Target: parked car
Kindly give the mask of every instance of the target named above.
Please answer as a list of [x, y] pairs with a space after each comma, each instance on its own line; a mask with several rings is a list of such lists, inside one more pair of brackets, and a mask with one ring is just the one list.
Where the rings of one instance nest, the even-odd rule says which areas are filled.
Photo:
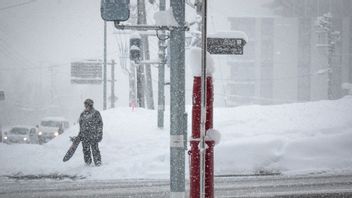
[[63, 133], [64, 133], [65, 130], [69, 128], [69, 123], [65, 118], [57, 117], [47, 117], [42, 119], [39, 126], [38, 127], [38, 132], [39, 142], [42, 143], [46, 143], [56, 137]]
[[38, 136], [36, 128], [29, 126], [16, 126], [9, 128], [9, 130], [3, 132], [3, 138], [2, 138], [4, 143], [9, 143], [7, 144], [14, 143], [22, 143], [33, 144], [37, 144], [39, 143], [38, 138]]

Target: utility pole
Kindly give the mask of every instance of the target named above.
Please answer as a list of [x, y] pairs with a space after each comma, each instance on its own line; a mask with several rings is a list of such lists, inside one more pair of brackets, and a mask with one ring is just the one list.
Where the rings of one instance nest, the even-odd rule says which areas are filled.
[[104, 22], [104, 53], [103, 74], [103, 110], [106, 110], [107, 108], [107, 24], [106, 26], [107, 22], [105, 20]]
[[[185, 32], [180, 29], [175, 29], [170, 32], [170, 97], [171, 95], [170, 110], [171, 113], [170, 118], [170, 184], [171, 198], [181, 198], [185, 197], [185, 145], [187, 134], [187, 115], [185, 112]], [[170, 5], [173, 11], [173, 14], [179, 26], [185, 26], [185, 0], [170, 0]]]
[[[157, 125], [160, 129], [164, 127], [164, 121], [165, 101], [165, 62], [166, 44], [165, 40], [164, 40], [159, 39], [159, 59], [160, 63], [158, 67], [158, 118]], [[164, 11], [166, 9], [166, 5], [165, 0], [160, 0], [159, 5], [159, 9], [160, 11]], [[165, 31], [161, 31], [161, 35], [162, 39], [164, 39], [165, 35]]]
[[334, 69], [332, 63], [333, 65], [332, 57], [334, 53], [335, 49], [335, 47], [332, 43], [332, 37], [331, 30], [329, 30], [327, 31], [328, 45], [328, 98], [329, 100], [333, 100], [335, 97], [334, 98], [333, 87], [333, 73]]
[[133, 108], [136, 107], [137, 104], [136, 99], [136, 64], [132, 61], [130, 61], [129, 81], [129, 106]]
[[114, 108], [115, 106], [115, 62], [116, 61], [112, 60], [111, 65], [111, 108]]
[[331, 13], [327, 13], [322, 16], [318, 18], [318, 24], [323, 32], [325, 32], [327, 36], [327, 45], [326, 45], [328, 49], [327, 55], [328, 61], [328, 67], [327, 71], [328, 75], [328, 99], [331, 100], [335, 99], [339, 97], [339, 95], [337, 92], [337, 88], [335, 87], [336, 81], [336, 72], [337, 68], [333, 64], [333, 57], [335, 56], [335, 52], [336, 44], [340, 39], [341, 35], [339, 31], [334, 31], [332, 21], [332, 17]]
[[52, 104], [54, 100], [54, 79], [55, 81], [54, 76], [54, 72], [53, 67], [55, 66], [49, 66], [50, 78], [50, 100]]
[[[151, 66], [150, 64], [146, 64], [145, 66], [146, 78], [146, 89], [145, 89], [147, 108], [150, 109], [154, 109], [154, 103], [153, 92], [152, 81], [151, 70]], [[144, 58], [146, 60], [150, 60], [149, 46], [148, 35], [142, 35], [143, 44]]]
[[[145, 64], [145, 76], [146, 80], [145, 92], [146, 104], [148, 109], [154, 109], [153, 91], [152, 84], [151, 69], [151, 65], [149, 64]], [[150, 60], [149, 45], [148, 35], [142, 35], [143, 51], [143, 60]], [[147, 24], [146, 15], [145, 0], [142, 0], [141, 2], [140, 9], [144, 11], [140, 12], [142, 13], [140, 16], [140, 23], [143, 24]], [[143, 67], [142, 65], [139, 67]]]
[[[151, 66], [150, 64], [146, 64], [145, 67], [146, 86], [145, 92], [146, 96], [146, 101], [148, 110], [149, 109], [154, 109], [154, 103], [153, 92], [152, 81], [151, 70]], [[150, 60], [149, 45], [148, 35], [142, 35], [142, 39], [144, 56], [144, 60]], [[147, 24], [146, 18], [145, 1], [145, 0], [143, 1], [144, 5], [144, 8], [143, 6], [144, 12], [143, 19], [144, 24]]]
[[[137, 66], [137, 102], [139, 107], [144, 108], [145, 106], [145, 86], [144, 69], [144, 65], [141, 64]], [[145, 7], [144, 0], [137, 0], [137, 24], [145, 24], [145, 20], [144, 20], [143, 16], [145, 16]]]

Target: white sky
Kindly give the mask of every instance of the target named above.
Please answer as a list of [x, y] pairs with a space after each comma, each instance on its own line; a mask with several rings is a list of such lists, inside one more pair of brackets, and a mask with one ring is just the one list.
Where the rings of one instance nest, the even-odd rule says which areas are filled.
[[[14, 57], [21, 55], [25, 58], [35, 63], [42, 62], [52, 62], [56, 64], [64, 63], [73, 59], [100, 57], [102, 53], [102, 47], [103, 31], [102, 33], [103, 22], [100, 17], [100, 1], [96, 0], [36, 0], [24, 5], [12, 8], [1, 10], [2, 8], [24, 2], [25, 3], [31, 0], [1, 0], [0, 4], [0, 25], [1, 50], [6, 47], [12, 53], [19, 52]], [[272, 0], [218, 0], [214, 1], [209, 1], [209, 11], [210, 19], [209, 29], [227, 29], [227, 17], [232, 16], [245, 16], [270, 15], [269, 10], [260, 7], [259, 5]], [[117, 49], [111, 49], [112, 53]]]

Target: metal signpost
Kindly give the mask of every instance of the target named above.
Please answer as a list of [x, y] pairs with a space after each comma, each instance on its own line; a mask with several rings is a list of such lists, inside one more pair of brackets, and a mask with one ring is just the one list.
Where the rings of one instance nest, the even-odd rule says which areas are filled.
[[[211, 150], [209, 155], [207, 154], [207, 150], [212, 149], [207, 144], [205, 139], [206, 135], [206, 125], [207, 120], [212, 124], [212, 116], [207, 117], [207, 110], [211, 111], [212, 113], [212, 109], [207, 109], [207, 96], [212, 98], [212, 95], [207, 94], [208, 87], [213, 85], [207, 83], [207, 51], [211, 54], [236, 55], [243, 55], [243, 47], [246, 43], [245, 38], [236, 38], [240, 35], [244, 37], [247, 37], [244, 33], [238, 34], [234, 34], [220, 35], [216, 37], [207, 38], [207, 0], [202, 0], [201, 9], [202, 7], [202, 33], [201, 66], [201, 82], [200, 93], [201, 97], [200, 104], [201, 102], [200, 115], [200, 129], [199, 152], [199, 197], [202, 198], [208, 197], [212, 198], [214, 195], [213, 186], [205, 186], [208, 185], [213, 185], [213, 176], [211, 172], [213, 171], [213, 153]], [[191, 173], [196, 173], [198, 172], [192, 169]], [[191, 153], [196, 155], [193, 148]], [[212, 87], [208, 90], [212, 92]], [[193, 155], [192, 159], [197, 159]], [[197, 167], [197, 163], [193, 163], [196, 165], [193, 167]], [[191, 189], [192, 194], [194, 189]], [[212, 167], [205, 167], [207, 166], [212, 166]], [[196, 185], [192, 187], [196, 187]], [[194, 196], [198, 197], [197, 195]]]
[[200, 196], [201, 198], [205, 198], [205, 153], [206, 155], [205, 148], [206, 150], [205, 141], [205, 133], [206, 111], [206, 72], [207, 64], [206, 60], [207, 48], [207, 0], [203, 0], [202, 9], [203, 9], [202, 24], [202, 46], [201, 67], [201, 120], [200, 118], [201, 122], [200, 130], [201, 134], [200, 139]]

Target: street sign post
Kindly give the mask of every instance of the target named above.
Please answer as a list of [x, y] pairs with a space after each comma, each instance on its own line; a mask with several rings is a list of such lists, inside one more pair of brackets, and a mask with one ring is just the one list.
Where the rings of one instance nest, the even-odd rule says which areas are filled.
[[[206, 130], [209, 129], [206, 125], [207, 118], [212, 123], [212, 117], [211, 113], [207, 116], [207, 111], [210, 111], [207, 107], [207, 101], [212, 101], [207, 94], [210, 90], [212, 92], [211, 83], [207, 84], [207, 53], [221, 55], [243, 55], [243, 47], [248, 39], [245, 33], [237, 31], [238, 32], [226, 32], [215, 34], [207, 34], [207, 0], [197, 1], [197, 11], [202, 10], [202, 34], [201, 41], [202, 45], [201, 54], [201, 70], [200, 82], [200, 86], [197, 86], [197, 89], [200, 88], [200, 100], [198, 99], [198, 103], [200, 103], [200, 109], [196, 110], [197, 114], [193, 120], [197, 120], [194, 128], [201, 129], [194, 132], [198, 140], [191, 142], [192, 146], [191, 169], [191, 197], [202, 198], [214, 198], [214, 190], [213, 175], [214, 165], [213, 161], [214, 157], [213, 147], [208, 145], [206, 141]], [[198, 185], [194, 183], [198, 181]], [[200, 5], [201, 9], [198, 9]], [[197, 91], [198, 98], [199, 98], [198, 92]]]

